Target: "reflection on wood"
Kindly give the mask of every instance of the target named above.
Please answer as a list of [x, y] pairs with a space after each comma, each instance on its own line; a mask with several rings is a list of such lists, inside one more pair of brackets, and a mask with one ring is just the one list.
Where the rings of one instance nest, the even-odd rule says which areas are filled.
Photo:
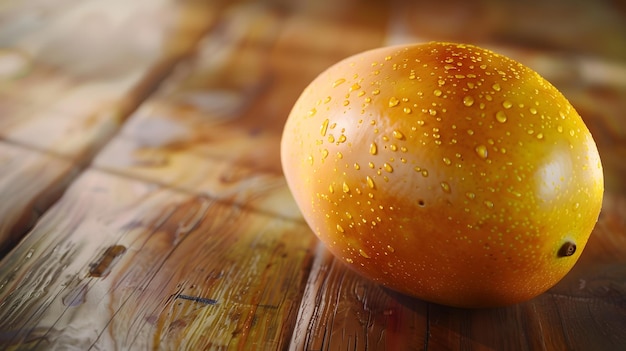
[[76, 180], [63, 199], [48, 212], [27, 239], [5, 258], [0, 279], [0, 328], [3, 332], [0, 342], [5, 348], [17, 345], [56, 349], [70, 347], [107, 349], [126, 348], [202, 349], [209, 346], [215, 347], [255, 345], [261, 348], [279, 348], [288, 342], [316, 240], [304, 224], [266, 216], [215, 202], [209, 198], [180, 193], [137, 181], [104, 174], [96, 171], [89, 171]]
[[427, 343], [427, 303], [411, 299], [385, 289], [359, 276], [345, 265], [332, 257], [320, 244], [303, 298], [291, 344], [291, 350], [324, 350], [328, 349], [383, 350], [420, 349]]

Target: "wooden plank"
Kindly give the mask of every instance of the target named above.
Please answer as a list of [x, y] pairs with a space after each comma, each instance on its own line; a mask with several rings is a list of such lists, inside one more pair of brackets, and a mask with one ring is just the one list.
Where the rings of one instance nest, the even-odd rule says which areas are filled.
[[3, 201], [0, 201], [0, 258], [4, 252], [17, 243], [21, 237], [29, 230], [38, 218], [61, 194], [63, 189], [75, 174], [76, 170], [71, 163], [66, 160], [3, 142], [0, 142], [0, 197]]
[[[232, 203], [266, 213], [288, 218], [301, 219], [301, 215], [281, 174], [258, 171], [253, 168], [237, 165], [230, 161], [204, 157], [188, 152], [145, 146], [134, 140], [116, 136], [99, 154], [92, 163], [94, 167], [133, 178], [160, 184], [187, 192], [206, 195], [224, 202]], [[153, 134], [155, 140], [163, 136]]]
[[[272, 93], [270, 83], [272, 72], [268, 62], [268, 52], [278, 33], [280, 20], [276, 12], [261, 5], [252, 4], [235, 6], [226, 10], [217, 25], [219, 30], [209, 33], [200, 43], [194, 56], [178, 65], [173, 73], [162, 85], [159, 90], [134, 113], [122, 130], [121, 134], [154, 148], [167, 149], [196, 154], [200, 156], [232, 160], [238, 164], [266, 170], [280, 171], [278, 152], [281, 128], [277, 125], [271, 130], [256, 128], [245, 123], [245, 114], [254, 115], [259, 124], [267, 123], [268, 113], [254, 106], [256, 101]], [[278, 106], [282, 107], [291, 103], [287, 100]], [[284, 120], [287, 115], [278, 116]]]
[[307, 276], [315, 239], [310, 230], [301, 223], [274, 218], [215, 202], [207, 197], [182, 193], [146, 183], [89, 170], [76, 180], [63, 198], [42, 219], [31, 233], [2, 262], [0, 277], [0, 343], [4, 349], [22, 348], [55, 349], [74, 347], [85, 349], [205, 349], [236, 348], [281, 349], [289, 341], [304, 283]]
[[[11, 7], [0, 14], [7, 21], [1, 25], [14, 35], [0, 35], [0, 105], [24, 105], [30, 108], [19, 114], [4, 116], [0, 122], [0, 138], [85, 162], [118, 130], [122, 121], [155, 86], [179, 58], [190, 50], [218, 14], [220, 8], [192, 3], [182, 4], [166, 0], [156, 1], [138, 1], [128, 4], [124, 1], [90, 2], [76, 2], [68, 5], [64, 11], [50, 11], [50, 16], [24, 28], [18, 26], [26, 14], [21, 11], [32, 11], [33, 4]], [[40, 10], [48, 9], [45, 3]]]
[[317, 250], [316, 256], [303, 297], [289, 350], [383, 350], [420, 349], [427, 343], [427, 303], [409, 298], [383, 288], [379, 285], [359, 276], [340, 261], [335, 259], [320, 243]]
[[[74, 160], [77, 163], [86, 163], [89, 159], [116, 131], [127, 112], [124, 104], [118, 99], [113, 97], [110, 99], [89, 90], [88, 84], [81, 84], [81, 88], [85, 93], [81, 92], [77, 95], [84, 95], [85, 100], [94, 104], [78, 112], [59, 110], [49, 106], [42, 106], [32, 107], [23, 113], [7, 115], [0, 123], [0, 138], [10, 142]], [[74, 104], [73, 108], [83, 108], [78, 104]]]
[[[0, 251], [7, 249], [18, 240], [53, 200], [76, 173], [69, 171], [72, 162], [77, 169], [89, 163], [93, 155], [117, 132], [126, 116], [137, 106], [171, 68], [179, 58], [190, 50], [218, 14], [219, 7], [193, 2], [182, 4], [171, 1], [139, 1], [127, 6], [122, 1], [100, 2], [67, 1], [63, 11], [47, 2], [4, 2], [0, 7], [0, 140], [38, 150], [53, 156], [31, 156], [37, 154], [26, 150], [23, 161], [13, 160], [11, 168], [2, 173], [2, 193], [21, 197], [14, 200], [19, 206], [8, 207], [0, 213]], [[16, 193], [15, 186], [25, 189], [22, 193]], [[30, 179], [33, 184], [24, 183]], [[49, 173], [32, 174], [45, 171]]]

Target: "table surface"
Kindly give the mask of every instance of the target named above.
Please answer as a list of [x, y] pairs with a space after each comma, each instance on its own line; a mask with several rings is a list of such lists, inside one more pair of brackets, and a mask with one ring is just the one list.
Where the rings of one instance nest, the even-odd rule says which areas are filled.
[[[626, 350], [626, 56], [626, 7], [615, 1], [498, 2], [494, 1], [387, 2], [338, 0], [260, 1], [90, 0], [0, 0], [0, 329], [0, 349], [162, 350], [400, 350], [404, 349], [549, 350]], [[603, 161], [606, 187], [602, 213], [579, 263], [558, 285], [533, 300], [506, 308], [469, 310], [446, 307], [399, 295], [356, 275], [326, 251], [303, 221], [286, 186], [279, 163], [279, 141], [284, 122], [299, 93], [318, 73], [342, 58], [377, 46], [433, 40], [473, 42], [511, 56], [540, 72], [569, 98], [594, 134]]]

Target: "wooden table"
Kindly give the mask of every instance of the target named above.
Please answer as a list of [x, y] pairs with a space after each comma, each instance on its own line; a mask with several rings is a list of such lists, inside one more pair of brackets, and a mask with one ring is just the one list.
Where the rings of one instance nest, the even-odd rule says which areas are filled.
[[[0, 249], [0, 349], [119, 350], [133, 349], [210, 350], [449, 350], [626, 350], [626, 23], [626, 9], [611, 1], [579, 2], [463, 2], [291, 1], [57, 0], [0, 0]], [[580, 261], [566, 278], [546, 293], [530, 301], [506, 308], [471, 310], [443, 307], [396, 294], [354, 274], [324, 249], [303, 221], [283, 180], [278, 154], [282, 126], [298, 94], [318, 73], [341, 58], [377, 46], [433, 39], [473, 42], [502, 52], [538, 70], [568, 96], [586, 121], [599, 146], [606, 175], [606, 192], [602, 214]]]

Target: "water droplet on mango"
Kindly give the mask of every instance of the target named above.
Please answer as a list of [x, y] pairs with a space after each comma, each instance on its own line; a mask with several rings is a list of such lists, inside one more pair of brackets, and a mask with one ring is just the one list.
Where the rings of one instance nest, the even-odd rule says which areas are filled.
[[504, 111], [501, 111], [501, 110], [497, 112], [495, 116], [496, 120], [501, 123], [505, 123], [507, 120], [507, 116]]
[[395, 139], [402, 140], [404, 139], [404, 137], [403, 133], [397, 130], [394, 130], [392, 133], [392, 134]]
[[396, 98], [395, 97], [391, 97], [388, 102], [388, 106], [390, 107], [394, 107], [398, 105], [400, 101]]
[[346, 81], [346, 79], [344, 78], [339, 78], [341, 79], [337, 79], [333, 84], [333, 88], [334, 88], [340, 85]]
[[369, 188], [374, 189], [375, 187], [375, 185], [373, 179], [369, 176], [366, 177], [366, 182]]
[[440, 185], [443, 191], [447, 193], [450, 193], [451, 191], [450, 185], [446, 182], [441, 182]]
[[[371, 258], [370, 257], [363, 249], [359, 249], [359, 254], [363, 257], [367, 259]], [[375, 222], [372, 222], [373, 225], [375, 225]]]
[[342, 189], [344, 193], [349, 193], [350, 191], [350, 189], [348, 185], [346, 185], [348, 184], [344, 182], [342, 185]]
[[370, 148], [369, 151], [371, 155], [376, 155], [378, 150], [377, 145], [375, 142], [373, 142], [370, 144]]
[[477, 147], [476, 145], [475, 151], [478, 156], [484, 159], [486, 159], [488, 156], [488, 152], [487, 148], [483, 145], [478, 145]]
[[327, 131], [329, 122], [329, 119], [325, 119], [321, 126], [320, 131], [320, 132], [322, 136], [326, 136]]

